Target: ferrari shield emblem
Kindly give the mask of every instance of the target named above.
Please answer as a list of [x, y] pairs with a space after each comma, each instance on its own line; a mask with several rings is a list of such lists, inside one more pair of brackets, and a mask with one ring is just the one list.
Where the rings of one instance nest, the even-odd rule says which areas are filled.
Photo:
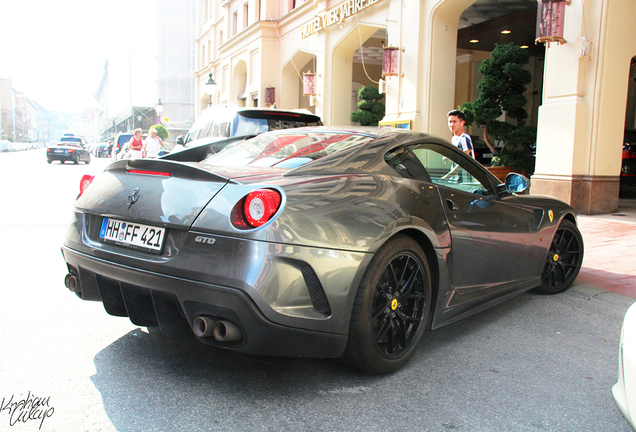
[[551, 223], [553, 220], [554, 215], [552, 210], [549, 210], [548, 213], [549, 219]]

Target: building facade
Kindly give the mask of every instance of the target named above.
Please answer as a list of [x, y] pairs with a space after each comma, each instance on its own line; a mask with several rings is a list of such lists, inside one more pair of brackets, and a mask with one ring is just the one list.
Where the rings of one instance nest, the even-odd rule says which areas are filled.
[[[283, 109], [306, 108], [320, 115], [326, 125], [350, 125], [350, 113], [355, 109], [357, 89], [368, 84], [378, 86], [381, 78], [386, 80], [386, 122], [444, 137], [449, 137], [446, 112], [476, 97], [479, 63], [494, 45], [471, 48], [462, 42], [462, 34], [472, 32], [495, 43], [502, 41], [500, 31], [496, 38], [490, 34], [508, 20], [511, 27], [506, 34], [512, 38], [523, 31], [530, 32], [528, 47], [532, 52], [533, 83], [528, 90], [530, 122], [537, 127], [536, 166], [530, 193], [552, 195], [569, 203], [582, 213], [591, 214], [612, 212], [618, 208], [622, 145], [625, 126], [634, 128], [634, 98], [632, 58], [636, 55], [636, 30], [629, 22], [636, 13], [636, 1], [604, 0], [592, 2], [581, 0], [521, 0], [517, 2], [485, 0], [346, 0], [342, 1], [198, 0], [195, 72], [196, 115], [210, 104], [233, 103], [243, 106], [267, 106], [273, 104]], [[534, 46], [538, 5], [563, 2], [562, 41]], [[395, 48], [396, 70], [393, 76], [382, 76], [382, 47]], [[306, 72], [316, 75], [314, 95], [303, 95], [303, 76]], [[204, 89], [211, 72], [218, 90], [210, 97]]]
[[[89, 139], [94, 138], [97, 129], [96, 118], [96, 113], [86, 111], [80, 115], [68, 112], [55, 112], [49, 111], [38, 103], [30, 98], [25, 94], [14, 90], [10, 77], [0, 77], [0, 139], [18, 142], [37, 142], [43, 144], [58, 142], [64, 133], [73, 132], [75, 126], [81, 126], [81, 134]], [[76, 123], [71, 122], [74, 117], [78, 119]]]
[[30, 104], [26, 95], [16, 92], [9, 77], [0, 78], [0, 139], [6, 139], [17, 142], [25, 142], [29, 140], [29, 133], [34, 134], [34, 129], [29, 127], [30, 121], [30, 115], [34, 110], [30, 108]]
[[[168, 0], [161, 2], [150, 0], [115, 0], [109, 9], [117, 15], [111, 20], [117, 23], [107, 48], [108, 56], [100, 83], [95, 96], [99, 106], [98, 113], [99, 133], [103, 141], [111, 139], [119, 132], [127, 132], [139, 127], [145, 131], [154, 124], [162, 123], [169, 131], [169, 141], [174, 141], [177, 135], [186, 133], [194, 119], [193, 88], [194, 55], [193, 42], [195, 38], [195, 0]], [[160, 99], [163, 110], [160, 114], [155, 110]]]

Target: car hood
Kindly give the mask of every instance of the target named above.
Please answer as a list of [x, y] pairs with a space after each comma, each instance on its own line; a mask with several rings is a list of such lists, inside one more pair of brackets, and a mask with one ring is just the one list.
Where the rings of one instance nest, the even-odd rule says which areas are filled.
[[154, 159], [133, 159], [117, 161], [108, 166], [103, 173], [99, 174], [76, 202], [75, 208], [85, 213], [121, 219], [133, 222], [186, 229], [190, 227], [204, 208], [228, 183], [237, 184], [246, 184], [271, 180], [278, 178], [289, 170], [269, 168], [231, 167], [205, 167], [192, 163], [184, 163]]

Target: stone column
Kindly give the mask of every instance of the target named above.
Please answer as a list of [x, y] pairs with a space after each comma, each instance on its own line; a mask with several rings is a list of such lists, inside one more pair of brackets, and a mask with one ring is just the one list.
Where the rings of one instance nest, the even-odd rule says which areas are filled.
[[[544, 78], [543, 103], [539, 111], [536, 164], [535, 173], [532, 177], [531, 194], [551, 195], [571, 204], [578, 212], [585, 214], [597, 214], [613, 212], [618, 208], [621, 160], [630, 59], [636, 52], [636, 28], [633, 24], [633, 17], [636, 10], [636, 3], [611, 0], [585, 3], [581, 0], [575, 0], [565, 9], [564, 45], [553, 43], [546, 50]], [[586, 40], [590, 45], [585, 49]]]

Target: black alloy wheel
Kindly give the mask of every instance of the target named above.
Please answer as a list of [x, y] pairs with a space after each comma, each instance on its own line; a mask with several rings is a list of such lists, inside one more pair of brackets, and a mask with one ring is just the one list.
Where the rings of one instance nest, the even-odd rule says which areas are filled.
[[356, 368], [370, 373], [381, 374], [394, 372], [406, 364], [414, 352], [427, 326], [430, 310], [431, 288], [431, 280], [429, 267], [421, 247], [411, 238], [400, 235], [390, 240], [380, 249], [372, 261], [359, 288], [352, 314], [348, 344], [345, 353], [346, 362]]
[[575, 224], [567, 220], [563, 220], [556, 232], [552, 241], [548, 255], [541, 276], [541, 285], [533, 291], [543, 294], [556, 294], [562, 292], [570, 286], [576, 278], [582, 265], [584, 250], [583, 240], [579, 230]]

